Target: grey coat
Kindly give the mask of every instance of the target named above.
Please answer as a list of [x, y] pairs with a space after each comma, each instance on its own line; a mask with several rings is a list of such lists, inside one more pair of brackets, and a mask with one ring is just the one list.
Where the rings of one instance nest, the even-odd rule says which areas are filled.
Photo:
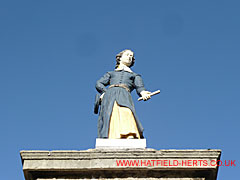
[[101, 105], [101, 107], [98, 120], [98, 137], [101, 138], [108, 138], [109, 125], [110, 121], [110, 118], [115, 100], [120, 106], [128, 107], [132, 112], [136, 120], [136, 122], [141, 138], [143, 138], [143, 129], [142, 125], [138, 119], [136, 115], [136, 114], [133, 102], [130, 92], [129, 92], [125, 89], [121, 87], [117, 87], [107, 88], [106, 86], [110, 85], [119, 84], [126, 84], [130, 91], [133, 91], [135, 88], [138, 95], [141, 96], [140, 93], [141, 91], [145, 90], [144, 85], [142, 79], [140, 75], [133, 72], [129, 72], [122, 70], [120, 71], [112, 71], [108, 72], [102, 77], [98, 80], [96, 84], [96, 88], [97, 90], [100, 94], [105, 93], [102, 100]]

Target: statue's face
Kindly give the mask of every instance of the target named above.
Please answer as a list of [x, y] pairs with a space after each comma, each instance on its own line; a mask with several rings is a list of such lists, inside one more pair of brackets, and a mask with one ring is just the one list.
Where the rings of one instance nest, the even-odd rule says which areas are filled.
[[121, 58], [120, 59], [120, 63], [125, 64], [123, 65], [130, 66], [132, 64], [133, 56], [134, 55], [132, 51], [128, 50], [123, 53]]

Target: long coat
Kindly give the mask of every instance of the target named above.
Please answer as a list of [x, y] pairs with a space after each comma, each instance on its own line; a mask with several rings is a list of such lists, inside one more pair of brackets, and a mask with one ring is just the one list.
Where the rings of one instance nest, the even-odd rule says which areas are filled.
[[[141, 91], [145, 90], [144, 85], [142, 79], [140, 75], [133, 72], [129, 72], [122, 70], [118, 71], [114, 70], [116, 71], [112, 71], [108, 72], [102, 77], [98, 80], [96, 84], [96, 88], [97, 90], [100, 94], [105, 93], [102, 100], [101, 105], [101, 107], [98, 120], [98, 137], [101, 138], [108, 138], [110, 119], [114, 103], [116, 101], [120, 106], [127, 107], [131, 110], [135, 118], [138, 130], [141, 137], [142, 139], [143, 137], [143, 129], [142, 125], [138, 119], [136, 115], [134, 104], [130, 93], [132, 91], [133, 91], [135, 88], [138, 95], [141, 96], [140, 93]], [[115, 84], [123, 84], [127, 86], [129, 88], [130, 92], [129, 92], [125, 89], [121, 87], [117, 87], [107, 88], [108, 85], [113, 85]]]

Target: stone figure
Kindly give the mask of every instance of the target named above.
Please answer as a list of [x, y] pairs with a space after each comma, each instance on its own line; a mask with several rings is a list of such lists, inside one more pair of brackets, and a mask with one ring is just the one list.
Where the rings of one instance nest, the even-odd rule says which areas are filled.
[[[130, 50], [125, 50], [116, 55], [116, 66], [114, 71], [110, 71], [108, 72], [96, 82], [96, 87], [97, 91], [102, 95], [97, 98], [97, 104], [101, 101], [100, 111], [98, 121], [98, 137], [101, 138], [117, 139], [120, 138], [133, 138], [138, 139], [143, 138], [143, 128], [141, 123], [137, 118], [135, 110], [133, 101], [131, 95], [131, 93], [135, 88], [137, 93], [143, 100], [147, 100], [151, 98], [151, 92], [147, 91], [144, 86], [143, 81], [140, 75], [134, 72], [130, 69], [134, 64], [135, 60], [134, 53]], [[95, 110], [96, 114], [98, 110], [98, 106]]]

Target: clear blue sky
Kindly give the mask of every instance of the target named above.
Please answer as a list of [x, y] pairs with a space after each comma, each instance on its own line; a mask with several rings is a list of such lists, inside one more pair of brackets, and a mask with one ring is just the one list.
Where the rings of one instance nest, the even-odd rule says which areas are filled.
[[113, 70], [115, 63], [115, 54], [126, 48], [130, 48], [135, 52], [136, 62], [132, 70], [142, 75], [147, 89], [151, 91], [160, 89], [162, 93], [145, 102], [137, 102], [136, 91], [132, 92], [137, 114], [145, 129], [144, 133], [149, 148], [162, 149], [222, 149], [222, 160], [237, 160], [237, 167], [220, 167], [218, 180], [230, 180], [239, 177], [240, 157], [239, 153], [240, 143], [239, 123], [240, 97], [239, 69], [240, 65], [240, 2], [236, 0], [220, 0], [216, 1], [202, 0], [166, 0], [146, 1], [134, 0], [108, 1], [58, 0], [12, 1], [0, 1], [0, 118], [1, 122], [0, 131], [1, 148], [0, 179], [6, 179], [13, 180], [24, 179], [19, 150], [83, 150], [94, 147], [95, 139], [97, 135], [97, 116], [93, 114], [93, 103], [96, 92], [94, 83], [107, 71]]

